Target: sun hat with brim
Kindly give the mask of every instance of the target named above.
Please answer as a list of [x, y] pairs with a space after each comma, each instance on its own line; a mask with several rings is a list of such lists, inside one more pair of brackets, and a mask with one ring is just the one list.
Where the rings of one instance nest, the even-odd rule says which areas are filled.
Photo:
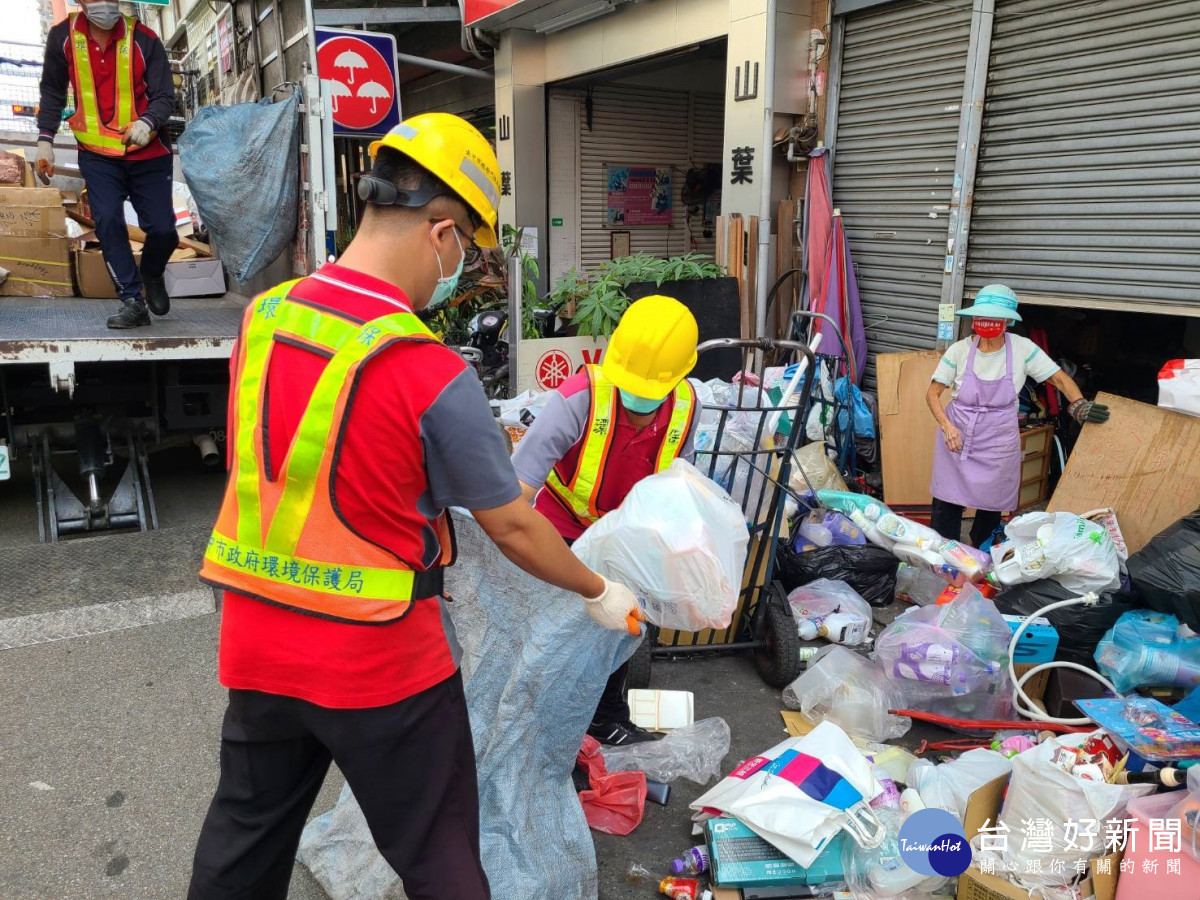
[[1011, 288], [1001, 284], [993, 284], [982, 287], [975, 296], [973, 305], [957, 311], [956, 315], [963, 317], [1003, 319], [1022, 322], [1022, 318], [1017, 312], [1018, 298]]

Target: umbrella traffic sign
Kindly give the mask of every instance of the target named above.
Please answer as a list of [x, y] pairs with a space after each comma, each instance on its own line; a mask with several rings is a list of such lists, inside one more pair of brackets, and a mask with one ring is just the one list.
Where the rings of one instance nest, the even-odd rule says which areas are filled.
[[397, 75], [395, 38], [391, 35], [371, 32], [324, 28], [316, 28], [317, 66], [323, 92], [329, 97], [335, 135], [369, 136], [384, 134], [401, 121]]

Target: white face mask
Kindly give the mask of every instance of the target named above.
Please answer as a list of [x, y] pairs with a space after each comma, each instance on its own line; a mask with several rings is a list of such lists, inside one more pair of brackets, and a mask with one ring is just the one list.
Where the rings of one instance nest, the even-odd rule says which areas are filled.
[[121, 17], [119, 3], [114, 0], [95, 0], [97, 1], [82, 6], [83, 13], [93, 24], [104, 30], [112, 29]]

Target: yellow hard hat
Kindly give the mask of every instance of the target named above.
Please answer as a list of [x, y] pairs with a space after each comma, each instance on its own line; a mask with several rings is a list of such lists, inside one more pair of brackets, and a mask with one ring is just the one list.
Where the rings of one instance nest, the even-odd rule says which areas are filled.
[[410, 158], [444, 182], [479, 216], [484, 224], [476, 230], [475, 241], [484, 248], [497, 246], [498, 205], [501, 189], [501, 178], [498, 160], [486, 138], [466, 120], [448, 113], [425, 113], [410, 118], [395, 127], [385, 136], [369, 145], [369, 153], [373, 161], [381, 146], [390, 148]]
[[676, 299], [660, 295], [651, 295], [636, 301], [627, 308], [611, 338], [603, 359], [602, 370], [605, 377], [619, 388], [641, 398], [656, 400], [664, 399], [694, 367], [697, 360], [698, 325], [691, 311]]

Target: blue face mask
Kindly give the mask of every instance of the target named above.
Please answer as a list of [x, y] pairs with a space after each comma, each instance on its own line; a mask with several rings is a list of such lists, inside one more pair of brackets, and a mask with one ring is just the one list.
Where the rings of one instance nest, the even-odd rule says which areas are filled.
[[441, 260], [435, 251], [439, 272], [439, 279], [428, 303], [425, 309], [434, 309], [443, 305], [452, 298], [464, 268], [465, 260], [465, 253], [458, 235], [457, 228], [450, 226], [460, 250], [460, 260], [454, 272], [450, 276], [445, 275]]
[[652, 400], [636, 396], [620, 388], [619, 393], [622, 405], [631, 413], [639, 415], [647, 415], [654, 412], [664, 403], [666, 398]]

